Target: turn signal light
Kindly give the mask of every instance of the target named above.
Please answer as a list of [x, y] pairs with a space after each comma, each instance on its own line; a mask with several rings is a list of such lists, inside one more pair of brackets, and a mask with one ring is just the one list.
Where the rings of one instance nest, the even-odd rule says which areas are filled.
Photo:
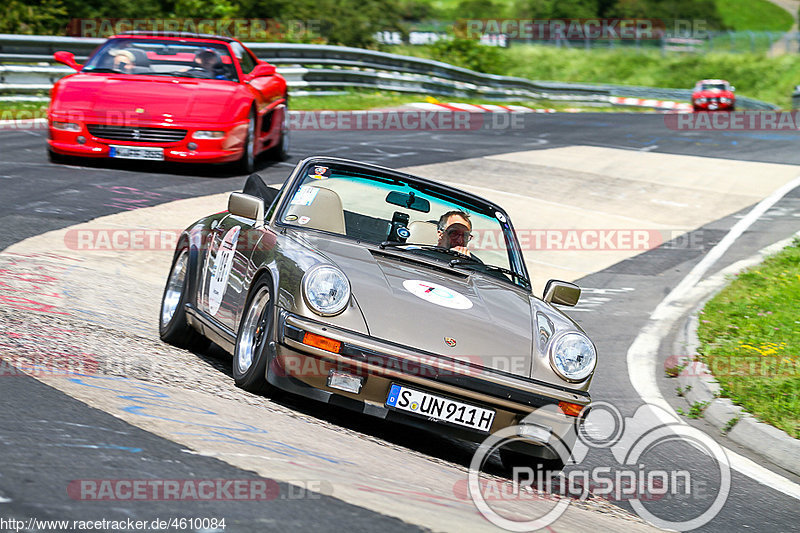
[[584, 408], [584, 406], [563, 401], [560, 401], [558, 405], [564, 414], [568, 416], [579, 417]]
[[335, 353], [339, 353], [341, 346], [341, 342], [326, 337], [307, 332], [303, 336], [303, 344], [315, 347], [327, 351]]

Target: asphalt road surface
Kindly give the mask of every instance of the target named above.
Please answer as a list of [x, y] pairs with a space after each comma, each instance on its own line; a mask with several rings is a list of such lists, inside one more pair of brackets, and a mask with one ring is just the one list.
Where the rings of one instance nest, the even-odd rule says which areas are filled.
[[[419, 529], [415, 525], [324, 495], [311, 499], [282, 498], [264, 505], [223, 502], [175, 505], [168, 502], [79, 502], [64, 497], [64, 488], [74, 479], [127, 478], [206, 479], [255, 479], [256, 475], [218, 460], [189, 454], [183, 447], [92, 408], [31, 378], [15, 377], [0, 384], [0, 458], [0, 517], [89, 520], [114, 515], [144, 520], [180, 516], [226, 516], [233, 530], [320, 530], [326, 526], [357, 531]], [[324, 154], [345, 157], [395, 167], [426, 165], [517, 151], [548, 149], [578, 145], [758, 162], [800, 165], [799, 134], [787, 132], [689, 132], [666, 129], [662, 114], [555, 114], [524, 116], [524, 128], [462, 132], [296, 132], [293, 136], [293, 159], [282, 164], [261, 164], [260, 172], [267, 182], [280, 182], [301, 156]], [[241, 188], [245, 177], [227, 175], [223, 169], [95, 164], [86, 166], [52, 165], [46, 161], [44, 131], [0, 131], [0, 250], [23, 239], [108, 214]], [[697, 246], [658, 249], [633, 257], [579, 280], [581, 286], [589, 289], [574, 316], [597, 344], [601, 359], [591, 391], [593, 399], [612, 403], [627, 417], [643, 404], [629, 380], [625, 353], [655, 307], [742, 215], [747, 209], [695, 229]], [[714, 520], [699, 529], [705, 531], [798, 531], [798, 500], [734, 471], [728, 501]], [[800, 230], [800, 190], [792, 191], [743, 235], [712, 269], [718, 270]], [[658, 455], [658, 463], [676, 469], [690, 460], [707, 481], [691, 497], [662, 502], [658, 512], [687, 517], [707, 505], [716, 491], [714, 469], [696, 450], [665, 447]], [[731, 442], [701, 421], [690, 422], [726, 446], [796, 483], [797, 478]], [[589, 452], [582, 467], [606, 466], [614, 460], [600, 448]], [[381, 425], [374, 437], [404, 443], [408, 436]], [[660, 377], [661, 393], [677, 407], [673, 382]], [[341, 421], [341, 415], [320, 408], [319, 418]], [[355, 430], [371, 434], [369, 423], [355, 423]], [[315, 414], [315, 407], [299, 401], [295, 407]], [[14, 335], [14, 331], [1, 331], [0, 340]], [[288, 494], [292, 489], [283, 483], [280, 494]], [[630, 510], [624, 499], [615, 504]]]

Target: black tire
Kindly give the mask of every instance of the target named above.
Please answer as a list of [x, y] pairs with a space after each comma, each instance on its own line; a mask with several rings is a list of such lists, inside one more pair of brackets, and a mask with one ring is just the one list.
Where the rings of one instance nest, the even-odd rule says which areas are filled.
[[57, 164], [66, 164], [72, 161], [70, 157], [53, 151], [52, 149], [47, 149], [48, 159], [50, 163]]
[[279, 139], [276, 145], [269, 149], [268, 154], [269, 159], [280, 162], [289, 159], [290, 143], [290, 135], [288, 117], [289, 113], [288, 96], [287, 94], [285, 97], [286, 102], [284, 110]]
[[254, 110], [251, 110], [248, 121], [248, 127], [243, 154], [236, 164], [237, 170], [242, 173], [247, 174], [253, 173], [255, 168], [255, 148], [256, 115]]
[[505, 469], [511, 474], [514, 467], [529, 467], [536, 471], [541, 467], [541, 470], [545, 472], [549, 471], [556, 472], [563, 470], [564, 466], [564, 462], [560, 458], [552, 459], [546, 459], [525, 454], [516, 450], [512, 450], [507, 448], [502, 448], [499, 450], [501, 460]]
[[187, 323], [185, 305], [188, 300], [193, 270], [191, 263], [188, 243], [182, 240], [176, 251], [162, 297], [159, 315], [159, 335], [163, 341], [176, 346], [193, 350], [201, 350], [210, 343]]
[[266, 373], [269, 356], [269, 349], [274, 319], [273, 292], [269, 276], [263, 275], [253, 286], [248, 296], [237, 335], [233, 358], [232, 370], [235, 384], [239, 387], [250, 392], [267, 392], [271, 390], [266, 378]]

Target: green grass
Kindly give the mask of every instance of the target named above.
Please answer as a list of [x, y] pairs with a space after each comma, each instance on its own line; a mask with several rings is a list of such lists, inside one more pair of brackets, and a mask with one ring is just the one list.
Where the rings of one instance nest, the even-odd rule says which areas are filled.
[[[523, 77], [528, 79], [594, 83], [603, 83], [671, 88], [692, 88], [697, 80], [708, 78], [725, 78], [736, 86], [737, 94], [773, 103], [785, 109], [791, 109], [791, 95], [796, 84], [800, 83], [800, 55], [788, 54], [777, 57], [766, 57], [761, 54], [731, 54], [723, 53], [662, 55], [657, 51], [560, 49], [554, 47], [520, 45], [501, 50], [500, 61], [495, 61], [492, 73]], [[405, 47], [397, 52], [429, 58], [433, 52], [427, 47]]]
[[701, 314], [698, 332], [701, 345], [699, 351], [722, 387], [722, 394], [741, 406], [761, 420], [779, 428], [796, 438], [800, 438], [800, 314], [797, 309], [800, 298], [800, 239], [796, 239], [793, 244], [760, 265], [740, 275], [727, 287], [707, 304]]
[[30, 118], [29, 114], [35, 114], [37, 117], [42, 116], [46, 112], [47, 106], [47, 102], [0, 102], [0, 119], [13, 119], [21, 116], [24, 118]]
[[743, 31], [747, 30], [758, 31], [788, 31], [793, 23], [793, 18], [790, 13], [767, 0], [716, 0], [717, 9], [725, 25], [735, 31]]

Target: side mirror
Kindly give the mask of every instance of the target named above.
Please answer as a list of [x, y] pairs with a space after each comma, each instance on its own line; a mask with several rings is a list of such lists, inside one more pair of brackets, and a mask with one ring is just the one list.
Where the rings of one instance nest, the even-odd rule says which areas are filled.
[[259, 63], [253, 70], [252, 72], [245, 77], [246, 82], [256, 78], [261, 77], [273, 76], [276, 72], [276, 67], [268, 63]]
[[734, 92], [736, 90], [735, 87], [736, 86], [731, 86], [730, 88], [731, 92]]
[[572, 283], [558, 280], [549, 280], [544, 288], [543, 300], [548, 303], [569, 306], [575, 306], [578, 302], [580, 297], [581, 291], [580, 287]]
[[75, 60], [73, 53], [64, 51], [61, 51], [54, 53], [54, 61], [67, 65], [77, 71], [81, 69], [82, 65], [78, 64]]
[[263, 224], [265, 208], [263, 200], [243, 193], [234, 192], [230, 194], [228, 202], [228, 211], [233, 215], [254, 220], [256, 228]]

